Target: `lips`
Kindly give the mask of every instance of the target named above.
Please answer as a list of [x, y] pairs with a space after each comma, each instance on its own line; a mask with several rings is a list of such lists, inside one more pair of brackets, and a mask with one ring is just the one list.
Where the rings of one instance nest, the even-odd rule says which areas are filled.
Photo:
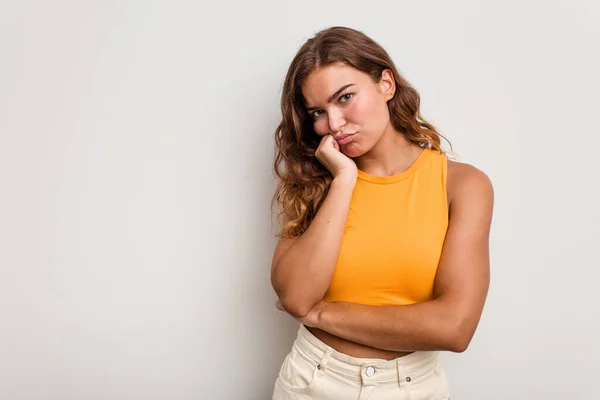
[[344, 144], [349, 142], [353, 139], [351, 138], [357, 133], [352, 133], [354, 134], [344, 134], [338, 137], [334, 138], [338, 143], [339, 144]]

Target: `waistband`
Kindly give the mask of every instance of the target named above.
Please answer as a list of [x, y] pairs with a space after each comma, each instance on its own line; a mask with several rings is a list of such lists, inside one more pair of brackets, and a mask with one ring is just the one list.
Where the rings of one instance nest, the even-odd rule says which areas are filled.
[[351, 379], [362, 380], [364, 384], [373, 383], [373, 384], [393, 381], [408, 382], [430, 371], [439, 365], [439, 351], [419, 351], [391, 360], [387, 360], [379, 358], [361, 358], [353, 357], [337, 351], [320, 340], [301, 324], [294, 345], [296, 349], [319, 364], [320, 371], [329, 370], [345, 376]]

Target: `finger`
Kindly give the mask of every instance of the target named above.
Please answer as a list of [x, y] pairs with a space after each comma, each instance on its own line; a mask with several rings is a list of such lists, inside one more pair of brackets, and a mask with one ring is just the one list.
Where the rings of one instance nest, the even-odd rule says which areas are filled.
[[329, 135], [324, 135], [321, 139], [318, 147], [322, 148], [326, 143], [328, 139], [328, 136], [331, 136]]
[[333, 140], [333, 146], [336, 150], [340, 151], [340, 147], [338, 142], [335, 140]]
[[316, 154], [323, 151], [324, 147], [327, 145], [328, 137], [329, 135], [324, 135], [321, 139], [321, 140], [316, 150]]
[[320, 143], [320, 147], [324, 148], [328, 148], [328, 146], [333, 146], [333, 142], [335, 142], [332, 135], [331, 134], [328, 134], [324, 135]]

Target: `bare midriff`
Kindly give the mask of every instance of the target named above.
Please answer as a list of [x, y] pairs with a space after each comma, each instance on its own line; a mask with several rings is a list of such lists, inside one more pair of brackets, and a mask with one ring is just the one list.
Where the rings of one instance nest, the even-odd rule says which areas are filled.
[[315, 337], [335, 350], [341, 353], [357, 358], [374, 358], [390, 360], [404, 356], [412, 352], [398, 352], [379, 349], [367, 346], [338, 337], [320, 329], [311, 327], [306, 327]]

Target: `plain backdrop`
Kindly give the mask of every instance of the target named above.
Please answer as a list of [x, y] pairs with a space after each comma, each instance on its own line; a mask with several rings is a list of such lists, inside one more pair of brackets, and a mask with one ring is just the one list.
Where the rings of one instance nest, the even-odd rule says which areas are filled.
[[600, 216], [599, 172], [600, 4], [592, 1], [272, 1], [228, 2], [176, 1], [2, 1], [0, 10], [0, 400], [269, 399], [277, 371], [297, 332], [297, 322], [275, 309], [269, 274], [276, 225], [270, 223], [269, 204], [273, 190], [273, 134], [280, 117], [279, 98], [287, 67], [301, 44], [318, 30], [338, 24], [361, 30], [385, 46], [400, 70], [422, 95], [422, 114], [451, 141], [458, 160], [475, 165], [491, 176], [497, 199], [491, 237], [492, 283], [480, 326], [466, 353], [442, 355], [454, 399], [597, 399], [600, 364], [598, 309]]

